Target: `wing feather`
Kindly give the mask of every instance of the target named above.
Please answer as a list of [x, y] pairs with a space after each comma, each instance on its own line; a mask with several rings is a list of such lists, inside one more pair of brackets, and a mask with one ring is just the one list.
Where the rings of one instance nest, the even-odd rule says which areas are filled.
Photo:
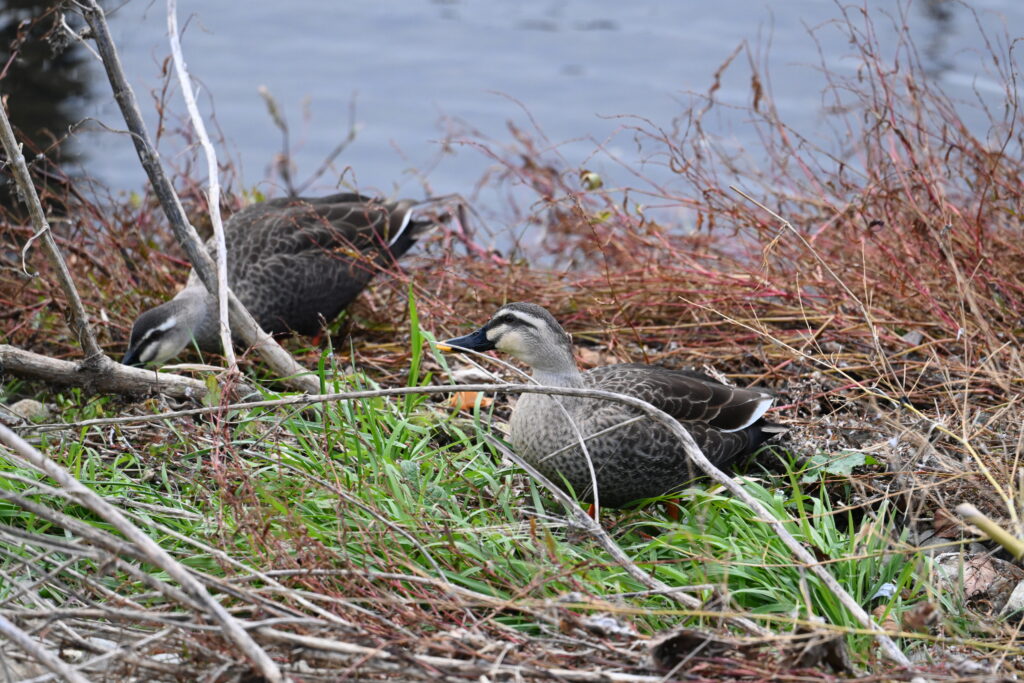
[[[412, 201], [387, 202], [352, 193], [340, 193], [320, 198], [277, 198], [252, 205], [234, 214], [224, 225], [229, 254], [228, 273], [232, 288], [265, 330], [272, 332], [296, 331], [305, 334], [313, 334], [320, 329], [321, 319], [331, 320], [362, 291], [376, 273], [409, 248], [419, 233], [420, 223], [410, 224]], [[212, 256], [215, 250], [212, 239], [207, 244]]]
[[593, 386], [634, 396], [647, 401], [681, 421], [705, 423], [724, 432], [735, 432], [745, 429], [760, 420], [775, 399], [766, 391], [726, 386], [700, 374], [641, 364], [622, 364], [596, 368], [586, 373], [587, 381]]

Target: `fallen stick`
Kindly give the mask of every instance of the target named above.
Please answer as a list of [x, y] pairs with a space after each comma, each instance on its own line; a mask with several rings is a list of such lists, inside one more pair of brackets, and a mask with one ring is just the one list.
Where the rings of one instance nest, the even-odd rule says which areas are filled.
[[[8, 345], [0, 344], [0, 373], [27, 379], [40, 380], [52, 385], [80, 387], [89, 391], [135, 396], [159, 393], [172, 398], [200, 401], [209, 390], [203, 381], [178, 375], [122, 365], [109, 360], [101, 368], [89, 363], [79, 363], [52, 358]], [[243, 396], [247, 389], [241, 389]]]

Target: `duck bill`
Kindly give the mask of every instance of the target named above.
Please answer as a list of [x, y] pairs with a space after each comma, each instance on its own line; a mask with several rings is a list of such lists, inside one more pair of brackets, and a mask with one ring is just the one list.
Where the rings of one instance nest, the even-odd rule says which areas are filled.
[[487, 337], [485, 328], [481, 328], [471, 334], [446, 340], [442, 342], [438, 342], [436, 346], [441, 352], [457, 352], [474, 351], [481, 352], [495, 349], [494, 345]]
[[141, 360], [138, 347], [129, 348], [121, 362], [124, 365], [134, 367], [144, 367], [145, 363]]

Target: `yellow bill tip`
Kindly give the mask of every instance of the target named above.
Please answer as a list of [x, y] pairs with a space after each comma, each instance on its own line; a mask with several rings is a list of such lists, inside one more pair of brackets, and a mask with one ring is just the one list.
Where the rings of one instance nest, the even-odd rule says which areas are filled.
[[436, 343], [435, 345], [438, 350], [442, 352], [452, 352], [452, 347], [446, 344], [442, 343]]

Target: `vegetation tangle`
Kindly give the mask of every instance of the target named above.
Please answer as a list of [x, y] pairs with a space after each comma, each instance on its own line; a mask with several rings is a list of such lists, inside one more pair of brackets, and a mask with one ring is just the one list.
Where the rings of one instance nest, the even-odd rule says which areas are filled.
[[[837, 21], [861, 63], [853, 75], [827, 73], [835, 141], [810, 139], [781, 120], [755, 61], [746, 121], [760, 133], [762, 154], [736, 153], [705, 133], [705, 120], [718, 113], [717, 82], [667, 127], [626, 118], [619, 134], [673, 174], [669, 183], [649, 181], [640, 167], [619, 169], [631, 183], [615, 187], [552, 153], [540, 130], [510, 127], [510, 145], [469, 137], [456, 141], [495, 160], [490, 183], [504, 183], [532, 241], [489, 252], [479, 223], [447, 224], [350, 308], [322, 350], [287, 344], [315, 374], [322, 396], [297, 395], [249, 354], [239, 358], [245, 373], [225, 383], [207, 372], [203, 405], [162, 398], [135, 399], [25, 380], [2, 364], [5, 404], [28, 396], [51, 406], [51, 416], [13, 423], [46, 463], [8, 444], [0, 454], [0, 627], [17, 626], [43, 653], [10, 647], [0, 653], [13, 666], [56, 658], [82, 679], [219, 680], [510, 680], [635, 681], [844, 677], [948, 679], [1020, 674], [1022, 649], [1010, 594], [1024, 576], [1013, 557], [963, 523], [955, 509], [967, 502], [1020, 538], [1024, 308], [1024, 161], [1016, 44], [991, 38], [990, 75], [1007, 93], [982, 137], [959, 116], [978, 102], [954, 102], [925, 78], [915, 47], [902, 32], [895, 52], [885, 56], [865, 15], [851, 12]], [[705, 478], [686, 490], [674, 520], [659, 501], [630, 510], [601, 510], [596, 524], [510, 460], [501, 435], [511, 395], [440, 393], [463, 362], [437, 353], [432, 341], [466, 333], [506, 301], [543, 304], [572, 333], [583, 366], [629, 361], [720, 371], [734, 384], [766, 387], [778, 395], [769, 417], [790, 427], [779, 446], [759, 454], [734, 480], [748, 500]], [[152, 196], [109, 202], [50, 175], [36, 184], [104, 352], [120, 358], [135, 314], [173, 295], [189, 267]], [[20, 204], [3, 215], [5, 274], [0, 283], [4, 347], [80, 361], [53, 266], [30, 250], [32, 277], [14, 274], [33, 228]], [[906, 660], [898, 662], [820, 577], [822, 567], [868, 613]], [[195, 225], [209, 212], [187, 167], [174, 181]], [[759, 511], [764, 508], [816, 561], [800, 561]], [[486, 363], [483, 368], [515, 384], [521, 381], [511, 367]], [[221, 204], [236, 211], [245, 187]]]

